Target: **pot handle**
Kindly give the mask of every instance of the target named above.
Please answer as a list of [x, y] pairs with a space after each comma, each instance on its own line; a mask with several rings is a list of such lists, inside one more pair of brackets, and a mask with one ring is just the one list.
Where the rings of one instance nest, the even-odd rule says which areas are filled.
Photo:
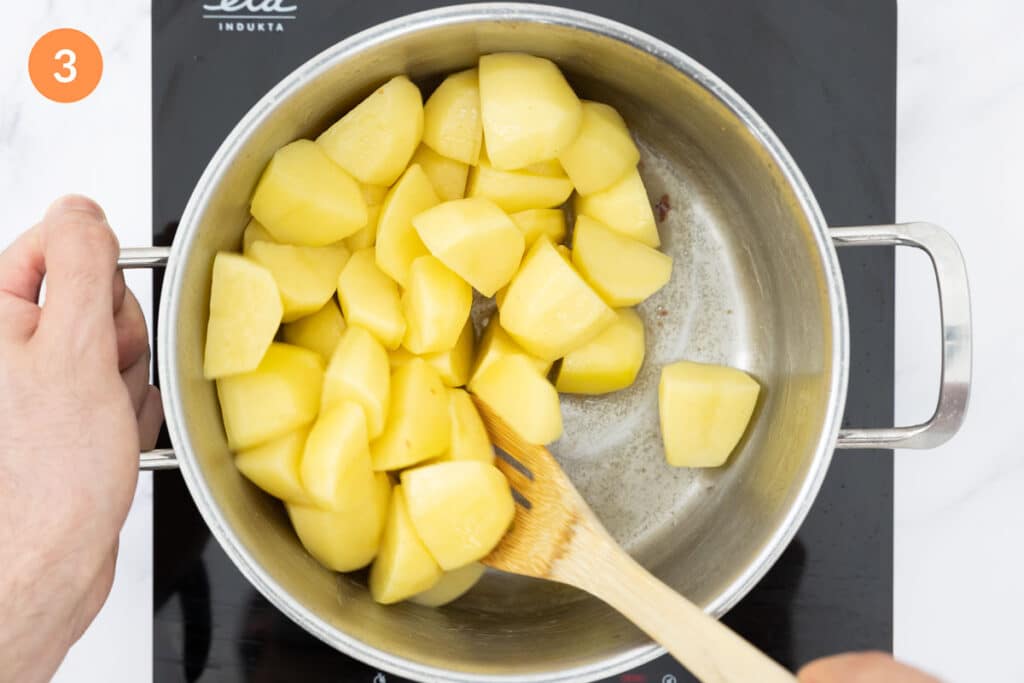
[[[171, 249], [167, 247], [146, 247], [144, 248], [127, 248], [121, 249], [117, 264], [118, 268], [122, 270], [137, 269], [151, 269], [162, 268], [167, 265]], [[177, 461], [173, 451], [169, 449], [157, 449], [140, 453], [139, 469], [145, 471], [169, 469], [177, 468]]]
[[969, 287], [964, 259], [956, 242], [946, 230], [933, 224], [918, 222], [892, 225], [834, 228], [830, 230], [834, 244], [839, 247], [884, 246], [906, 246], [920, 249], [927, 254], [933, 265], [939, 297], [942, 339], [942, 364], [938, 402], [933, 415], [926, 422], [912, 426], [870, 429], [853, 428], [840, 430], [836, 447], [842, 449], [930, 449], [945, 443], [958, 431], [964, 420], [969, 399], [972, 368], [972, 341]]

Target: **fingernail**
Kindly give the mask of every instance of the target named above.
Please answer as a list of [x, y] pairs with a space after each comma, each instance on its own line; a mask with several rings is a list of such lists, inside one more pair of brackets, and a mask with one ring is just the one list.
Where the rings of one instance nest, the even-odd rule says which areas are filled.
[[92, 218], [106, 222], [106, 215], [100, 206], [93, 200], [85, 196], [72, 194], [61, 197], [51, 204], [46, 213], [46, 217], [51, 217], [71, 213], [82, 213], [87, 215]]

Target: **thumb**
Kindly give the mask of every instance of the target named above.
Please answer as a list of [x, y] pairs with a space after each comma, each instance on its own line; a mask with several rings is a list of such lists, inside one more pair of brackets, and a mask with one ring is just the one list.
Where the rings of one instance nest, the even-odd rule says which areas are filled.
[[81, 196], [68, 196], [55, 201], [40, 224], [44, 265], [46, 274], [46, 292], [39, 329], [46, 334], [54, 333], [74, 344], [76, 338], [85, 340], [90, 345], [103, 340], [113, 342], [115, 336], [113, 314], [117, 256], [119, 250], [116, 237], [107, 223], [105, 215], [95, 202]]

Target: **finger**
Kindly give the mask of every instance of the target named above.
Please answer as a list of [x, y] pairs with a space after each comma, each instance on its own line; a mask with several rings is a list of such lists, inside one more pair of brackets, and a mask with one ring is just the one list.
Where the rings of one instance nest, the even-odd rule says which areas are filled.
[[123, 272], [119, 269], [115, 272], [114, 279], [112, 296], [113, 312], [116, 316], [123, 305], [127, 288]]
[[94, 337], [108, 334], [113, 342], [112, 312], [118, 243], [101, 209], [93, 201], [77, 196], [69, 196], [58, 200], [49, 209], [42, 223], [44, 234], [44, 252], [47, 292], [40, 324], [41, 329], [50, 329], [71, 339], [73, 335], [92, 344], [101, 340]]
[[40, 313], [38, 300], [45, 270], [40, 228], [36, 227], [24, 233], [0, 254], [0, 337], [7, 339], [25, 340], [35, 332]]
[[117, 340], [118, 366], [119, 371], [123, 372], [134, 365], [144, 354], [148, 356], [149, 348], [149, 337], [144, 315], [141, 307], [131, 290], [122, 290], [122, 302], [114, 317], [114, 322]]
[[164, 418], [160, 391], [155, 386], [150, 386], [142, 406], [138, 413], [138, 422], [140, 446], [141, 450], [151, 450], [155, 447]]
[[896, 662], [889, 654], [876, 652], [842, 654], [818, 660], [807, 665], [798, 674], [799, 683], [876, 683], [881, 680], [890, 683], [939, 683], [937, 679], [906, 665]]
[[134, 363], [121, 373], [122, 378], [130, 396], [136, 415], [139, 415], [150, 388], [149, 376], [150, 372], [150, 360], [148, 348], [138, 357]]

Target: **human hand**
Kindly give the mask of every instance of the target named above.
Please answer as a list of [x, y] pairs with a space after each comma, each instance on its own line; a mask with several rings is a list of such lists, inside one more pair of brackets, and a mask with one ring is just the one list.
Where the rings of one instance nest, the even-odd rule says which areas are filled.
[[[118, 244], [100, 207], [83, 197], [64, 197], [53, 204], [42, 221], [0, 254], [0, 681], [47, 681], [104, 603], [113, 580], [119, 533], [130, 507], [137, 480], [139, 451], [153, 447], [163, 417], [158, 391], [149, 384], [150, 351], [143, 312], [116, 267]], [[44, 274], [46, 278], [45, 303], [37, 305]]]
[[938, 679], [906, 665], [897, 662], [888, 654], [876, 652], [842, 654], [817, 660], [804, 667], [798, 674], [799, 683], [939, 683]]

